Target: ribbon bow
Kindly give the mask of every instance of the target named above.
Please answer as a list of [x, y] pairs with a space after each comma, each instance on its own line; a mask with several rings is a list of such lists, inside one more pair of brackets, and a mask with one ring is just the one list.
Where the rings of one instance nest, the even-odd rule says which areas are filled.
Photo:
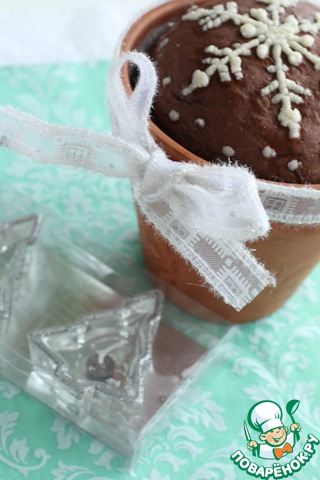
[[[214, 165], [202, 166], [184, 162], [172, 162], [155, 142], [148, 130], [148, 118], [157, 82], [156, 72], [150, 60], [141, 53], [133, 52], [116, 59], [110, 70], [108, 86], [110, 109], [113, 126], [113, 134], [101, 134], [79, 129], [48, 124], [33, 117], [7, 107], [0, 107], [0, 145], [42, 162], [63, 164], [88, 169], [108, 176], [127, 177], [131, 180], [135, 199], [146, 218], [183, 258], [192, 264], [209, 288], [238, 310], [254, 299], [266, 286], [275, 284], [273, 277], [254, 257], [244, 244], [266, 234], [269, 228], [269, 217], [276, 220], [278, 213], [273, 207], [275, 194], [269, 195], [269, 187], [264, 184], [260, 187], [253, 174], [243, 167]], [[128, 62], [135, 64], [139, 71], [139, 79], [132, 94], [127, 97], [121, 78], [122, 67]], [[287, 194], [283, 191], [278, 194], [288, 208], [288, 214], [295, 218], [293, 209], [299, 202], [290, 205], [284, 198]], [[297, 207], [301, 218], [302, 210]], [[313, 221], [309, 214], [309, 222]]]
[[284, 443], [286, 444], [281, 448], [274, 448], [273, 451], [275, 458], [279, 459], [286, 453], [291, 453], [293, 450], [292, 446], [288, 443]]

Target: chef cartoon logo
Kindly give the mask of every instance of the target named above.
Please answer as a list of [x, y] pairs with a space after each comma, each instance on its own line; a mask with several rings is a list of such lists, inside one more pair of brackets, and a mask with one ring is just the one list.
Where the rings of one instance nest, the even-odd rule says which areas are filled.
[[[311, 433], [307, 434], [304, 443], [300, 441], [301, 426], [295, 419], [297, 410], [301, 401], [293, 399], [286, 404], [286, 415], [284, 415], [281, 406], [270, 400], [265, 400], [254, 404], [248, 412], [247, 419], [244, 423], [244, 432], [246, 440], [246, 455], [242, 450], [238, 450], [231, 454], [230, 458], [237, 467], [251, 476], [259, 479], [286, 478], [293, 475], [307, 465], [316, 453], [316, 446], [320, 443], [317, 437]], [[266, 466], [260, 459], [268, 461]], [[299, 450], [297, 447], [298, 441], [300, 446]]]
[[296, 444], [300, 439], [300, 424], [295, 422], [293, 415], [301, 403], [297, 400], [291, 400], [286, 404], [286, 409], [291, 421], [290, 427], [283, 425], [283, 413], [281, 408], [277, 403], [270, 401], [261, 401], [252, 406], [248, 414], [248, 421], [250, 428], [259, 433], [259, 437], [260, 443], [251, 438], [247, 424], [244, 421], [244, 429], [247, 442], [247, 448], [252, 452], [253, 456], [268, 459], [274, 459], [278, 460], [284, 456], [292, 453]]

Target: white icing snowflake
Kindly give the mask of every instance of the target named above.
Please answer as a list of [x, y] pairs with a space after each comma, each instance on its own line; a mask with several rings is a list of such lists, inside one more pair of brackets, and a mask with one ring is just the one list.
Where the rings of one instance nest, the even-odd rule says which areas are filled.
[[270, 56], [275, 63], [267, 68], [268, 72], [274, 75], [274, 79], [260, 91], [263, 96], [273, 94], [272, 103], [281, 105], [278, 118], [281, 125], [288, 128], [290, 138], [298, 138], [300, 134], [301, 112], [293, 106], [303, 103], [303, 97], [312, 95], [311, 91], [286, 76], [289, 69], [284, 60], [285, 57], [290, 65], [299, 66], [306, 57], [314, 66], [315, 70], [320, 70], [320, 57], [307, 50], [314, 44], [314, 37], [320, 29], [320, 12], [315, 13], [313, 22], [306, 19], [299, 20], [293, 15], [285, 15], [287, 7], [292, 7], [297, 4], [297, 0], [257, 0], [257, 3], [262, 3], [267, 6], [263, 8], [251, 8], [248, 14], [238, 14], [238, 5], [235, 1], [217, 5], [210, 8], [193, 7], [183, 16], [183, 20], [190, 21], [197, 21], [204, 31], [216, 28], [229, 21], [240, 27], [241, 35], [249, 41], [220, 49], [213, 45], [209, 45], [204, 51], [212, 56], [204, 59], [203, 63], [209, 66], [204, 70], [197, 70], [193, 72], [191, 84], [183, 90], [183, 95], [188, 95], [196, 89], [206, 87], [209, 83], [212, 76], [217, 72], [222, 82], [231, 81], [233, 75], [238, 81], [243, 78], [241, 57], [251, 55], [253, 49], [261, 60]]

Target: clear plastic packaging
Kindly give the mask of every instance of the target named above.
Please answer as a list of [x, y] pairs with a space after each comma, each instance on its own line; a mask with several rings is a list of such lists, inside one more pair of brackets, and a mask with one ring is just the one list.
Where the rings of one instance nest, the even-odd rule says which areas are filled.
[[[132, 465], [139, 451], [165, 422], [170, 408], [187, 389], [191, 388], [199, 374], [214, 360], [214, 347], [227, 330], [227, 325], [208, 325], [168, 302], [149, 274], [135, 263], [87, 237], [85, 249], [59, 235], [58, 220], [29, 201], [23, 201], [24, 209], [3, 208], [0, 226], [0, 322], [0, 373], [41, 401], [117, 451], [128, 459], [127, 467]], [[205, 346], [192, 339], [195, 328], [206, 339]]]

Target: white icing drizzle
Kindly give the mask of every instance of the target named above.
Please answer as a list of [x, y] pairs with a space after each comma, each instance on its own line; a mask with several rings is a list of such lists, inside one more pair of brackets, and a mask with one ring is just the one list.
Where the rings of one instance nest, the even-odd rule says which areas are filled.
[[276, 156], [276, 151], [269, 146], [265, 146], [262, 151], [263, 156], [266, 158], [271, 158]]
[[196, 126], [197, 126], [202, 129], [205, 127], [206, 123], [204, 119], [202, 118], [197, 118], [194, 122]]
[[193, 73], [192, 78], [192, 82], [190, 86], [182, 90], [183, 95], [186, 96], [190, 94], [194, 89], [204, 88], [208, 86], [210, 81], [210, 78], [206, 71], [196, 70]]
[[235, 155], [235, 151], [232, 147], [228, 146], [224, 146], [222, 149], [222, 153], [227, 157], [233, 157]]
[[163, 86], [166, 86], [170, 84], [172, 80], [170, 76], [166, 76], [168, 77], [163, 78], [162, 83]]
[[179, 121], [180, 117], [179, 111], [178, 113], [176, 110], [171, 110], [169, 113], [169, 117], [171, 121], [175, 122]]
[[209, 45], [204, 51], [212, 56], [203, 59], [203, 63], [208, 66], [203, 70], [196, 70], [192, 75], [191, 83], [182, 90], [183, 95], [188, 95], [197, 89], [206, 87], [209, 83], [212, 76], [217, 72], [222, 82], [230, 82], [233, 75], [237, 81], [243, 78], [241, 57], [251, 55], [253, 49], [261, 60], [271, 56], [274, 62], [267, 70], [274, 77], [266, 87], [262, 88], [261, 92], [263, 96], [272, 95], [272, 103], [281, 105], [278, 120], [282, 126], [288, 128], [290, 138], [299, 138], [301, 127], [301, 112], [293, 105], [299, 105], [304, 102], [303, 97], [312, 95], [311, 91], [288, 77], [287, 73], [289, 69], [286, 63], [293, 66], [299, 66], [304, 58], [311, 62], [316, 70], [320, 71], [320, 57], [307, 50], [313, 45], [315, 40], [314, 36], [320, 31], [320, 12], [315, 13], [313, 21], [303, 19], [299, 20], [293, 15], [287, 15], [281, 20], [280, 16], [286, 14], [286, 8], [295, 6], [298, 0], [257, 0], [257, 3], [265, 4], [264, 8], [251, 8], [247, 14], [239, 14], [237, 2], [229, 2], [208, 8], [192, 7], [182, 18], [186, 21], [197, 21], [203, 31], [217, 28], [224, 23], [231, 21], [238, 26], [242, 37], [248, 40], [243, 43], [220, 49], [213, 45]]
[[297, 161], [299, 160], [294, 159], [289, 162], [288, 162], [287, 166], [290, 171], [294, 171], [298, 169], [302, 164], [302, 162]]

